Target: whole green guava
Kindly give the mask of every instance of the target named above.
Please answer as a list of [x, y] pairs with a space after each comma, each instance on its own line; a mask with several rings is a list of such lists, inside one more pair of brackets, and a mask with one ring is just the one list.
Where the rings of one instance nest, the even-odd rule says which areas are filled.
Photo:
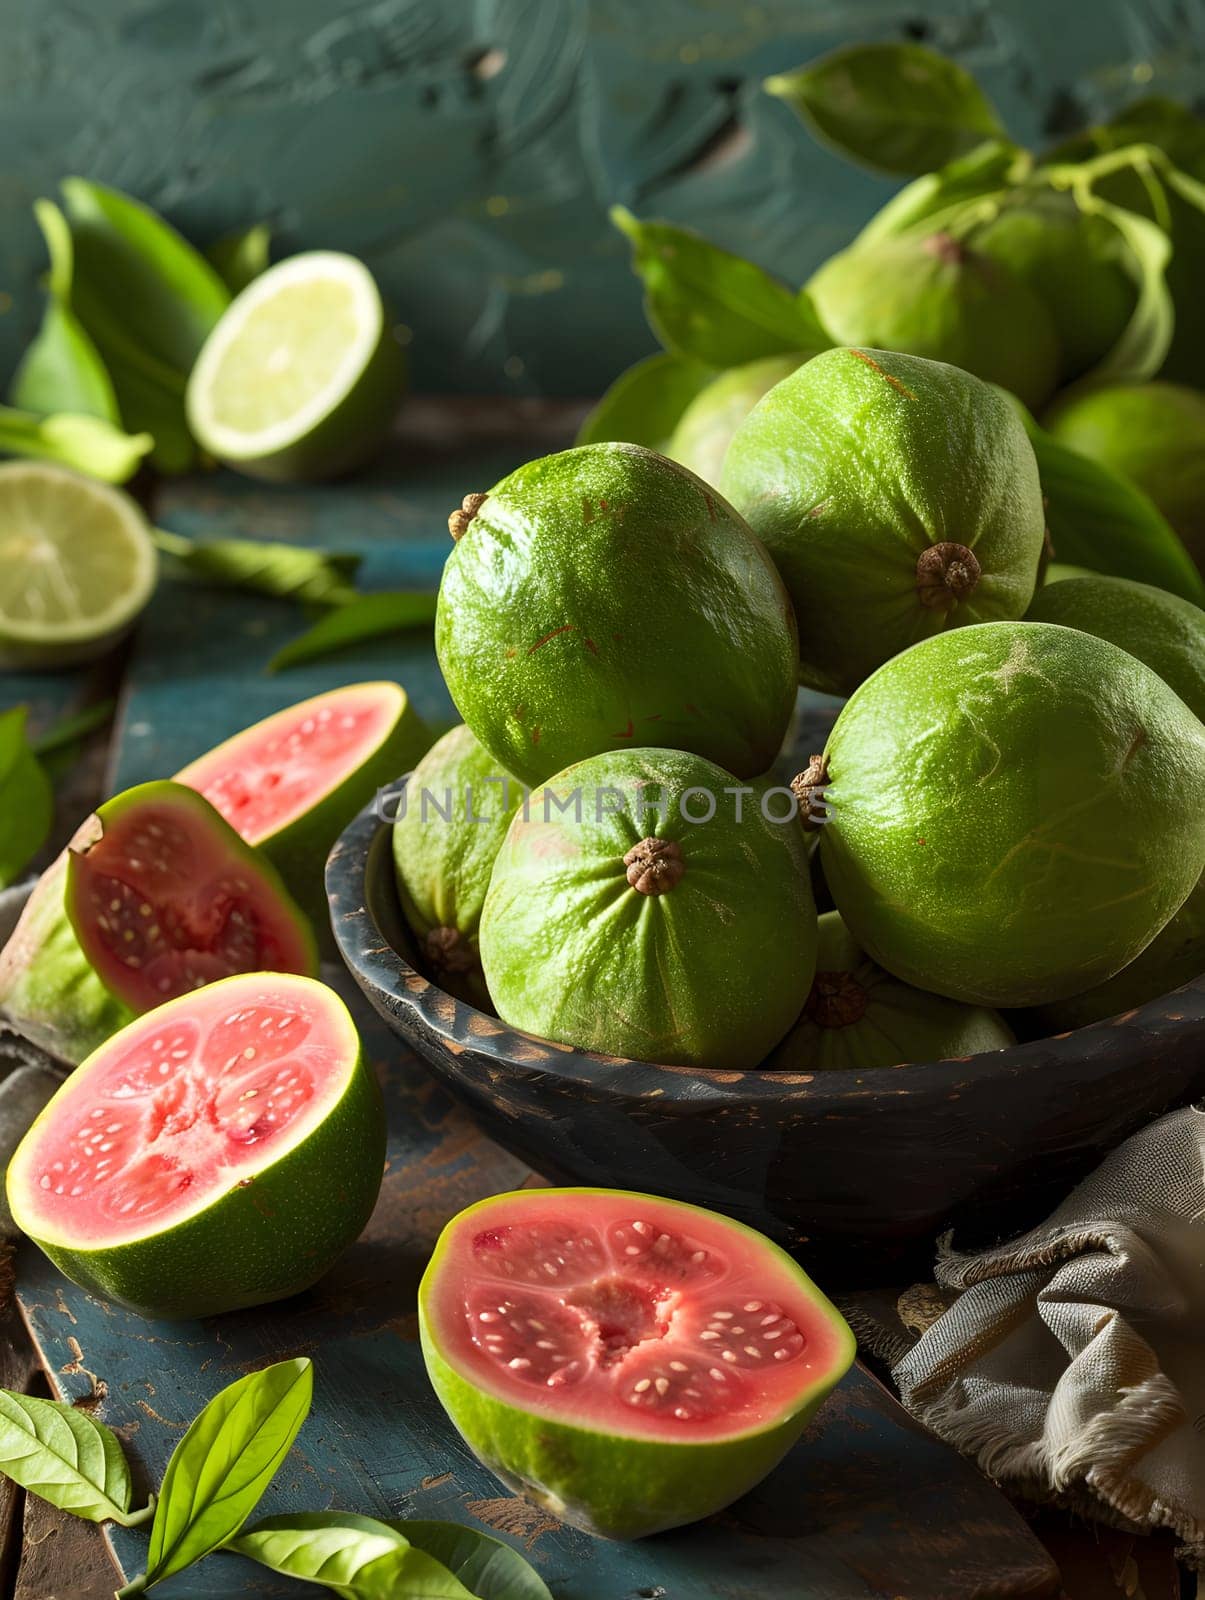
[[766, 1068], [791, 1071], [872, 1069], [900, 1064], [960, 1058], [1005, 1047], [1016, 1041], [1013, 1033], [995, 1011], [922, 991], [894, 977], [864, 953], [835, 910], [819, 917], [816, 970], [807, 1001], [794, 1026], [765, 1062]]
[[797, 369], [806, 358], [803, 354], [766, 357], [728, 370], [712, 381], [692, 400], [683, 413], [665, 451], [668, 456], [696, 473], [707, 482], [718, 485], [727, 450], [737, 429], [760, 399], [778, 382]]
[[541, 1037], [622, 1057], [703, 1068], [743, 1069], [757, 1065], [789, 1029], [807, 997], [815, 961], [816, 917], [801, 829], [793, 815], [790, 791], [742, 785], [715, 764], [680, 751], [648, 748], [605, 753], [577, 764], [534, 793], [515, 818], [495, 862], [480, 925], [481, 956], [491, 996], [503, 1021]]
[[1061, 349], [1049, 310], [1034, 292], [998, 262], [940, 231], [884, 237], [854, 246], [826, 261], [806, 286], [823, 326], [841, 344], [897, 351], [947, 362], [1012, 391], [1032, 409], [1045, 403], [1057, 385]]
[[958, 368], [918, 356], [836, 348], [815, 357], [772, 389], [739, 428], [726, 458], [721, 487], [774, 557], [790, 593], [799, 626], [801, 680], [827, 693], [849, 693], [881, 663], [923, 637], [970, 623], [1022, 617], [1033, 595], [1044, 545], [1044, 506], [1034, 454], [1018, 414], [1002, 393]]
[[471, 495], [449, 523], [456, 542], [443, 573], [436, 626], [436, 651], [451, 693], [467, 725], [503, 768], [529, 784], [541, 782], [571, 764], [601, 751], [655, 745], [694, 751], [744, 778], [766, 771], [777, 752], [794, 704], [798, 643], [790, 602], [768, 553], [728, 503], [694, 474], [650, 450], [620, 442], [581, 447], [529, 462], [483, 495]]
[[1070, 394], [1043, 418], [1044, 427], [1062, 444], [1129, 477], [1149, 496], [1178, 533], [1201, 570], [1205, 574], [1205, 395], [1182, 385], [1165, 382], [1116, 384]]
[[1138, 289], [1122, 264], [1120, 233], [1101, 217], [1081, 212], [1070, 195], [1052, 192], [1031, 195], [1003, 207], [996, 216], [970, 234], [972, 249], [1003, 265], [1043, 303], [1049, 313], [1061, 351], [1059, 378], [1065, 384], [1094, 367], [1115, 346], [1134, 312]]
[[1098, 574], [1066, 579], [1038, 590], [1025, 618], [1079, 629], [1114, 643], [1150, 666], [1179, 696], [1197, 716], [1205, 721], [1205, 612], [1187, 600], [1159, 588], [1125, 579]]
[[837, 906], [855, 938], [881, 965], [911, 984], [972, 1003], [1005, 1007], [1040, 1005], [1082, 992], [1117, 973], [1144, 950], [1185, 901], [1205, 867], [1205, 728], [1154, 671], [1115, 645], [1074, 629], [1024, 621], [980, 625], [928, 639], [883, 666], [843, 707], [825, 750], [795, 782], [805, 815], [820, 825], [822, 864]]
[[393, 826], [392, 843], [396, 880], [403, 909], [428, 967], [443, 986], [478, 1004], [488, 1001], [479, 955], [478, 928], [494, 860], [524, 793], [518, 781], [503, 771], [464, 724], [442, 736], [413, 769], [406, 787], [403, 806]]

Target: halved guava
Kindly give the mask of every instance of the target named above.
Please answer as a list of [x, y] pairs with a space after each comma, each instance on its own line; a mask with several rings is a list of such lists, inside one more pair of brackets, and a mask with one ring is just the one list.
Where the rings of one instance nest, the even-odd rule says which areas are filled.
[[287, 707], [226, 740], [185, 767], [175, 779], [204, 795], [247, 842], [263, 850], [280, 872], [292, 893], [325, 935], [329, 917], [323, 883], [325, 861], [337, 836], [375, 794], [407, 772], [429, 747], [432, 736], [400, 684], [382, 681], [352, 684]]
[[463, 724], [440, 738], [411, 773], [391, 835], [395, 873], [403, 909], [429, 970], [444, 987], [480, 1004], [489, 1000], [481, 967], [478, 933], [481, 914], [496, 855], [525, 793], [522, 785], [502, 769]]
[[787, 1254], [754, 1230], [698, 1207], [611, 1189], [523, 1190], [486, 1199], [461, 1213], [444, 1228], [419, 1289], [420, 1335], [428, 1372], [440, 1401], [474, 1453], [511, 1488], [589, 1533], [617, 1539], [634, 1539], [708, 1516], [754, 1487], [780, 1461], [855, 1357], [855, 1340], [838, 1312]]
[[76, 1068], [28, 1131], [8, 1166], [7, 1197], [15, 1222], [71, 1280], [89, 1291], [153, 1317], [198, 1317], [279, 1299], [314, 1283], [366, 1224], [384, 1172], [385, 1122], [379, 1086], [364, 1062], [354, 1022], [335, 992], [308, 977], [249, 972], [184, 995], [129, 1024]]
[[275, 869], [237, 835], [205, 799], [184, 785], [162, 781], [140, 785], [111, 799], [80, 827], [63, 856], [44, 874], [0, 958], [0, 1006], [10, 1022], [29, 1039], [69, 1061], [77, 1062], [134, 1016], [180, 994], [238, 972], [264, 969], [313, 974], [318, 966], [312, 927], [285, 889]]
[[1021, 617], [1032, 598], [1044, 549], [1045, 519], [1036, 458], [1019, 416], [1002, 392], [951, 365], [910, 355], [840, 348], [817, 355], [771, 389], [736, 432], [725, 459], [721, 488], [771, 552], [791, 596], [799, 628], [800, 679], [825, 692], [848, 694], [882, 662], [926, 636], [971, 623]]
[[764, 1064], [768, 1069], [798, 1071], [872, 1069], [906, 1063], [962, 1058], [1014, 1044], [1015, 1035], [996, 1011], [927, 992], [899, 980], [876, 963], [858, 945], [835, 910], [819, 917], [817, 967], [810, 993], [797, 1022]]
[[1081, 992], [1117, 973], [1145, 949], [1189, 896], [1205, 868], [1205, 728], [1155, 672], [1118, 646], [1078, 630], [1039, 622], [981, 624], [926, 640], [882, 666], [842, 708], [825, 750], [795, 783], [805, 813], [820, 830], [822, 864], [838, 909], [857, 941], [883, 966], [910, 984], [971, 1003], [1005, 1007], [1040, 1005]]
[[703, 1068], [740, 1069], [756, 1066], [788, 1030], [806, 999], [814, 968], [816, 923], [806, 852], [789, 791], [738, 783], [729, 773], [694, 755], [654, 748], [600, 755], [571, 767], [531, 795], [516, 815], [495, 861], [480, 925], [480, 952], [493, 1005], [508, 1024], [549, 1039], [622, 1057]]
[[466, 723], [503, 768], [529, 784], [542, 782], [572, 763], [603, 751], [653, 745], [694, 751], [742, 777], [763, 773], [776, 755], [793, 708], [798, 649], [791, 606], [773, 563], [744, 521], [719, 494], [682, 466], [637, 445], [609, 443], [584, 446], [528, 462], [484, 494], [470, 494], [448, 522], [456, 542], [443, 571], [436, 626], [437, 653], [451, 693]]

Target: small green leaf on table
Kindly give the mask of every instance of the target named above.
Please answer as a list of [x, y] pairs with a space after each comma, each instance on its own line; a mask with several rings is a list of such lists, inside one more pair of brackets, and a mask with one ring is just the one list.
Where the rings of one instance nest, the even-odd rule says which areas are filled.
[[355, 553], [335, 553], [272, 541], [225, 539], [195, 540], [157, 528], [152, 532], [156, 545], [186, 575], [223, 586], [321, 605], [344, 605], [357, 599], [351, 582], [362, 558]]
[[127, 1587], [136, 1593], [188, 1567], [236, 1536], [255, 1508], [284, 1459], [308, 1413], [312, 1398], [312, 1362], [298, 1357], [246, 1375], [217, 1395], [193, 1422], [174, 1450], [164, 1475], [152, 1525], [146, 1577]]
[[219, 274], [232, 295], [237, 294], [266, 269], [270, 261], [271, 230], [267, 223], [258, 223], [244, 230], [224, 236], [211, 245], [206, 252], [207, 259]]
[[121, 419], [116, 396], [109, 374], [92, 340], [65, 302], [52, 295], [47, 302], [39, 332], [21, 360], [10, 390], [13, 406], [39, 414], [75, 413], [99, 418], [120, 429]]
[[314, 626], [282, 648], [270, 661], [268, 671], [275, 672], [328, 655], [341, 649], [377, 637], [388, 636], [433, 623], [436, 613], [438, 595], [428, 592], [402, 591], [384, 591], [360, 596], [347, 604], [327, 612]]
[[111, 483], [123, 483], [133, 475], [155, 442], [149, 433], [129, 434], [97, 416], [66, 413], [44, 416], [0, 405], [0, 454], [53, 461]]
[[459, 1523], [411, 1519], [388, 1524], [405, 1534], [412, 1545], [419, 1547], [453, 1573], [478, 1600], [553, 1600], [550, 1590], [529, 1562], [510, 1545]]
[[144, 1519], [146, 1512], [129, 1513], [132, 1488], [129, 1469], [120, 1443], [111, 1430], [82, 1411], [63, 1403], [0, 1389], [0, 1469], [23, 1488], [63, 1510], [91, 1522], [113, 1521], [129, 1527]]
[[677, 424], [690, 402], [717, 374], [713, 367], [677, 354], [662, 352], [634, 364], [615, 380], [583, 422], [575, 441], [579, 445], [622, 440], [663, 452]]
[[26, 741], [26, 707], [18, 706], [0, 714], [0, 889], [14, 881], [45, 842], [53, 822], [53, 796], [49, 777]]
[[654, 332], [670, 352], [721, 370], [769, 355], [798, 351], [814, 354], [833, 345], [806, 296], [797, 294], [753, 263], [714, 246], [696, 233], [664, 221], [642, 221], [618, 205], [611, 210], [612, 221], [632, 242], [634, 271], [644, 280], [646, 314]]
[[403, 1531], [407, 1524], [389, 1524], [357, 1514], [334, 1511], [285, 1515], [261, 1521], [230, 1543], [229, 1548], [283, 1575], [319, 1584], [347, 1600], [460, 1600], [475, 1600], [475, 1591], [469, 1590], [437, 1559], [408, 1540]]
[[820, 137], [848, 157], [877, 171], [908, 175], [927, 173], [985, 141], [1004, 134], [1000, 119], [974, 78], [961, 65], [918, 43], [892, 42], [844, 46], [790, 73], [772, 77], [765, 82], [766, 91], [784, 99]]

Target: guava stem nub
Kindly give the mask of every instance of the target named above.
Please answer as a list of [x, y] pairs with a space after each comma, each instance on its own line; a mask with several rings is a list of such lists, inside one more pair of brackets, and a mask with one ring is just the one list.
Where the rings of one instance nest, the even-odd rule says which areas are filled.
[[640, 893], [647, 895], [659, 895], [673, 889], [681, 880], [685, 871], [685, 860], [680, 846], [676, 841], [647, 837], [631, 848], [623, 857], [628, 885]]
[[805, 831], [817, 831], [828, 819], [825, 790], [829, 778], [827, 755], [822, 753], [810, 756], [808, 767], [791, 781], [789, 786], [798, 803], [800, 820]]
[[429, 964], [439, 972], [449, 974], [462, 974], [474, 970], [477, 963], [472, 951], [458, 929], [448, 926], [442, 926], [429, 930], [423, 941], [424, 954]]
[[916, 587], [919, 600], [926, 608], [947, 610], [966, 598], [975, 588], [981, 575], [981, 566], [973, 551], [960, 543], [947, 541], [930, 545], [918, 558], [916, 568]]
[[843, 971], [816, 972], [808, 999], [804, 1007], [805, 1014], [819, 1026], [831, 1029], [849, 1026], [859, 1021], [866, 1011], [868, 1000], [867, 992], [850, 973]]
[[454, 509], [448, 518], [448, 527], [453, 540], [459, 540], [467, 530], [482, 505], [488, 497], [488, 493], [476, 492], [464, 495], [460, 508]]

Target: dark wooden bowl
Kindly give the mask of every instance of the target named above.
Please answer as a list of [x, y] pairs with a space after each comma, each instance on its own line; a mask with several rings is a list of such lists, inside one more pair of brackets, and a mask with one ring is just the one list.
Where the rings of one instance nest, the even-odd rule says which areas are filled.
[[532, 1037], [450, 995], [423, 974], [396, 892], [388, 828], [369, 807], [356, 818], [334, 847], [325, 872], [335, 938], [349, 969], [376, 1011], [497, 1142], [552, 1181], [656, 1192], [728, 1213], [780, 1239], [829, 1285], [871, 1286], [931, 1276], [936, 1236], [953, 1226], [960, 1248], [1015, 1234], [1036, 1223], [1119, 1141], [1164, 1110], [1205, 1094], [1205, 977], [1123, 1016], [1069, 1033], [970, 1058], [920, 1063], [862, 1073], [839, 1071], [813, 1074], [696, 1070], [603, 1056]]

